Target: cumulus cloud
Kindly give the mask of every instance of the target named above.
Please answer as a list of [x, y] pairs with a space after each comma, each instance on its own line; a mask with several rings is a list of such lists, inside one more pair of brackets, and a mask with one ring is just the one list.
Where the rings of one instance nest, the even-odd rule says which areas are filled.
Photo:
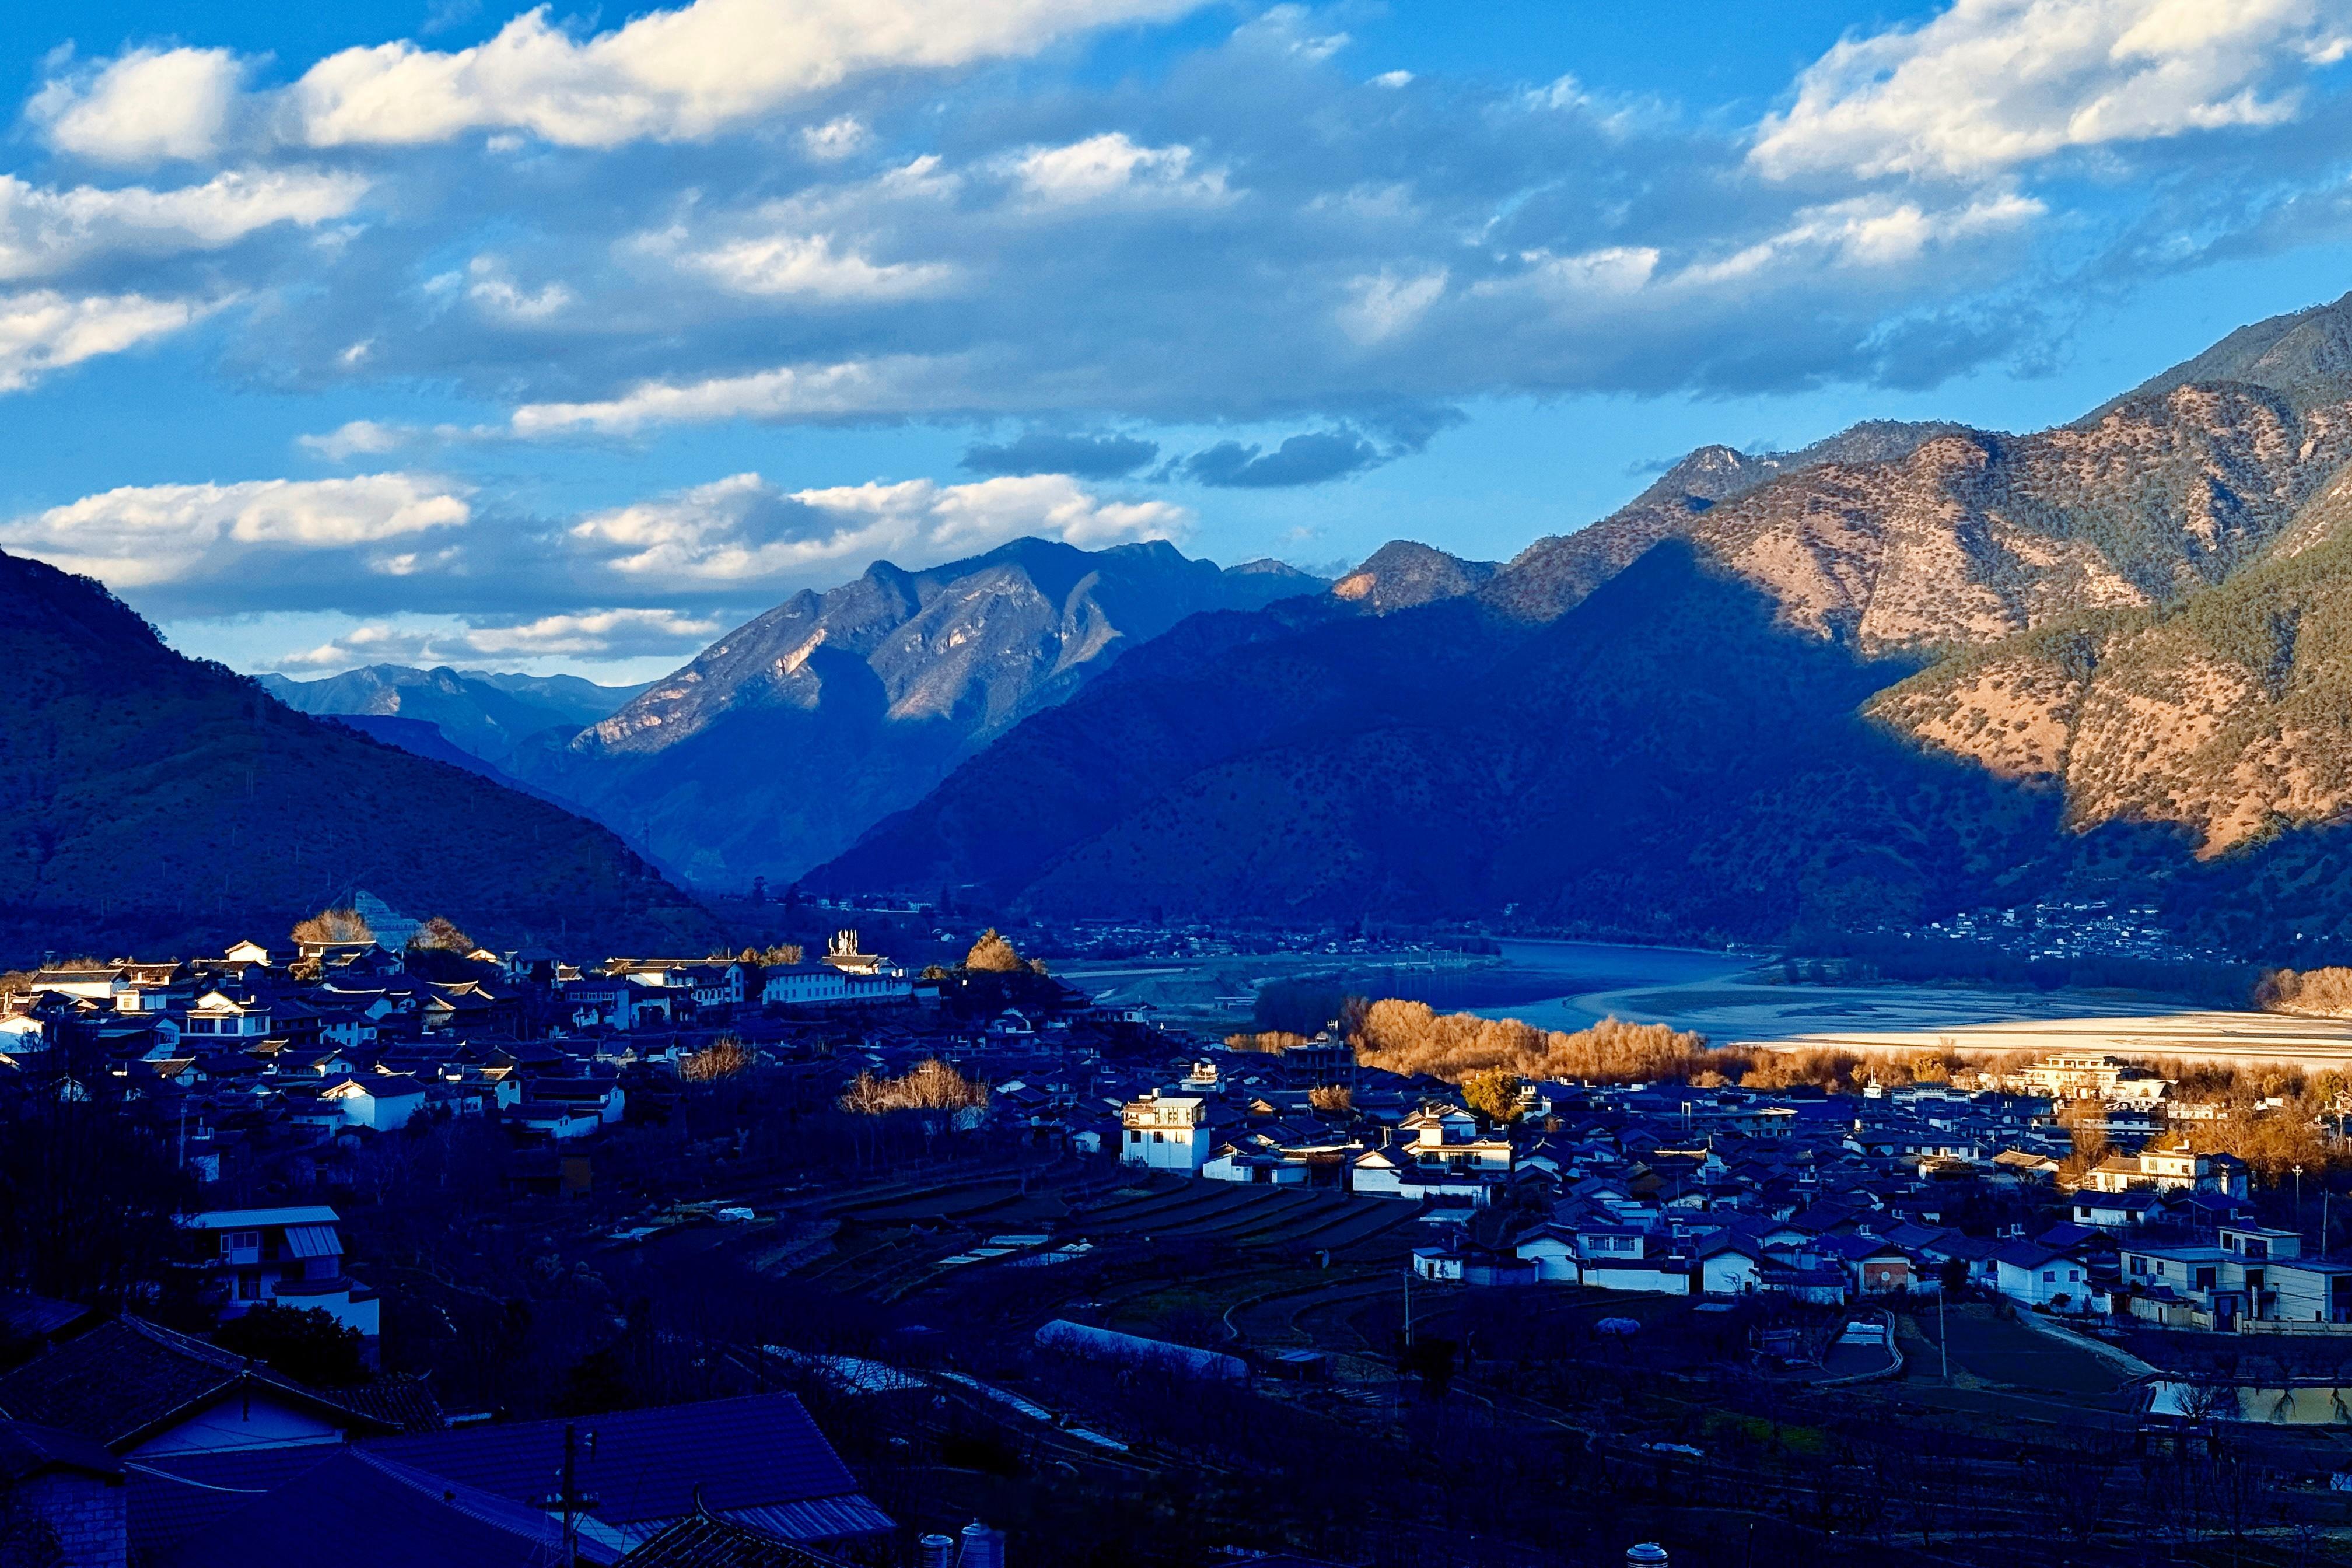
[[803, 128], [800, 134], [801, 143], [812, 157], [829, 162], [851, 156], [863, 150], [871, 141], [871, 132], [866, 123], [856, 115], [841, 115], [821, 124]]
[[1755, 167], [1775, 178], [1832, 170], [1865, 175], [1989, 177], [2063, 151], [2172, 137], [2193, 131], [2276, 124], [2297, 112], [2301, 69], [2341, 56], [2347, 34], [2341, 16], [2315, 0], [1959, 0], [1927, 23], [1843, 40], [1801, 76], [1791, 107], [1763, 121], [1749, 156]]
[[26, 116], [53, 148], [103, 163], [141, 164], [167, 160], [207, 160], [224, 144], [243, 82], [246, 68], [226, 48], [137, 49], [95, 68], [74, 69], [48, 80], [27, 103]]
[[[1201, 0], [696, 0], [583, 39], [554, 24], [546, 6], [520, 15], [482, 45], [442, 52], [405, 40], [345, 49], [316, 63], [290, 86], [268, 95], [263, 116], [282, 140], [312, 147], [415, 145], [446, 142], [473, 132], [522, 132], [556, 144], [603, 149], [637, 141], [695, 141], [765, 118], [864, 73], [947, 68], [1031, 54], [1062, 38], [1109, 26], [1167, 19], [1193, 8]], [[55, 147], [121, 163], [207, 156], [221, 145], [236, 112], [244, 65], [225, 49], [142, 50], [47, 82], [33, 103], [33, 119]]]
[[738, 294], [842, 301], [895, 300], [939, 293], [955, 283], [956, 268], [941, 263], [877, 262], [853, 250], [840, 250], [831, 234], [773, 233], [732, 238], [699, 249], [668, 236], [648, 247], [667, 253], [674, 265]]
[[136, 294], [73, 296], [55, 290], [46, 289], [0, 295], [0, 392], [20, 392], [51, 372], [105, 355], [122, 352], [180, 331], [206, 312], [208, 306], [193, 301], [156, 299]]
[[740, 418], [774, 419], [904, 413], [925, 402], [915, 391], [939, 366], [910, 355], [889, 360], [788, 367], [682, 384], [658, 381], [642, 383], [615, 399], [584, 402], [528, 404], [514, 410], [509, 421], [514, 434], [527, 438], [578, 434], [630, 435], [651, 426]]
[[1004, 444], [978, 443], [969, 447], [959, 466], [971, 472], [992, 475], [1066, 474], [1081, 478], [1115, 478], [1131, 474], [1152, 461], [1160, 450], [1157, 442], [1133, 437], [1116, 435], [1087, 436], [1032, 430]]
[[453, 274], [434, 280], [447, 289], [462, 286], [467, 298], [480, 313], [513, 325], [535, 325], [547, 322], [567, 312], [578, 300], [573, 291], [562, 281], [550, 281], [530, 289], [515, 281], [504, 262], [494, 257], [478, 256], [470, 259], [463, 279]]
[[1192, 521], [1185, 509], [1162, 501], [1113, 501], [1096, 497], [1066, 475], [1010, 476], [945, 487], [927, 479], [788, 491], [747, 472], [652, 501], [590, 515], [570, 530], [578, 547], [601, 553], [609, 571], [627, 578], [657, 583], [739, 583], [748, 580], [793, 581], [818, 568], [858, 566], [882, 557], [925, 563], [984, 550], [1024, 534], [1056, 538], [1085, 547], [1181, 535]]
[[310, 227], [349, 215], [367, 191], [367, 181], [352, 174], [289, 170], [226, 172], [202, 184], [170, 189], [36, 186], [15, 175], [0, 174], [0, 279], [15, 280], [56, 275], [93, 258], [221, 249], [261, 229], [283, 224]]
[[[464, 526], [472, 514], [467, 496], [443, 481], [402, 472], [342, 479], [122, 487], [0, 524], [0, 544], [123, 589], [242, 571], [253, 556], [411, 544], [423, 535]], [[379, 573], [404, 576], [421, 563], [415, 551], [394, 548], [373, 552], [369, 563]]]
[[1194, 150], [1182, 144], [1154, 148], [1139, 145], [1122, 132], [1112, 132], [1063, 146], [1032, 148], [1011, 161], [1010, 173], [1025, 195], [1042, 205], [1068, 206], [1111, 203], [1196, 205], [1219, 202], [1227, 198], [1226, 175], [1221, 168], [1193, 172]]
[[457, 626], [371, 623], [312, 647], [286, 653], [270, 662], [281, 671], [332, 672], [382, 662], [424, 667], [466, 664], [480, 660], [523, 662], [550, 658], [607, 660], [694, 652], [729, 627], [726, 619], [656, 608], [615, 608]]

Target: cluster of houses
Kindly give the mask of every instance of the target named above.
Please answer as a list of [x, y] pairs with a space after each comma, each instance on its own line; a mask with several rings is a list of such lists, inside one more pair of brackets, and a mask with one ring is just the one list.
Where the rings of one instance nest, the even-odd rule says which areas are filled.
[[1594, 1289], [1699, 1297], [1775, 1295], [1834, 1306], [1881, 1296], [1970, 1288], [2057, 1314], [2109, 1313], [2162, 1325], [2228, 1329], [2283, 1321], [2352, 1325], [2352, 1265], [2313, 1256], [2297, 1233], [2258, 1225], [2245, 1163], [2229, 1154], [2199, 1151], [2158, 1116], [2140, 1137], [2060, 1185], [2074, 1131], [2058, 1116], [2064, 1102], [2095, 1099], [2119, 1136], [2164, 1099], [2164, 1079], [2107, 1058], [2065, 1053], [2019, 1068], [1990, 1089], [1927, 1083], [1837, 1095], [1820, 1090], [1529, 1083], [1503, 1121], [1472, 1110], [1444, 1084], [1352, 1072], [1342, 1049], [1325, 1040], [1277, 1056], [1217, 1051], [1125, 1102], [1116, 1136], [1124, 1163], [1208, 1180], [1340, 1190], [1419, 1204], [1429, 1233], [1412, 1258], [1418, 1275], [1477, 1286], [1569, 1283]]
[[[199, 1185], [331, 1196], [376, 1142], [467, 1119], [496, 1129], [524, 1154], [508, 1163], [509, 1180], [531, 1193], [571, 1197], [588, 1189], [599, 1137], [627, 1119], [660, 1113], [698, 1057], [722, 1040], [818, 1105], [862, 1070], [896, 1075], [929, 1058], [945, 1058], [1003, 1087], [1002, 1111], [1038, 1139], [1099, 1148], [1107, 1112], [1082, 1110], [1091, 1063], [1150, 1032], [1132, 1016], [1045, 976], [917, 978], [842, 931], [817, 961], [761, 964], [742, 957], [615, 959], [584, 969], [536, 948], [501, 953], [394, 951], [373, 942], [238, 942], [216, 959], [53, 965], [25, 975], [0, 1001], [0, 1127], [49, 1101], [89, 1103], [138, 1123]], [[333, 1225], [301, 1206], [214, 1219], [224, 1251], [257, 1264], [293, 1260], [299, 1268], [239, 1272], [233, 1302], [295, 1294], [372, 1334], [373, 1299], [328, 1265], [341, 1252]]]

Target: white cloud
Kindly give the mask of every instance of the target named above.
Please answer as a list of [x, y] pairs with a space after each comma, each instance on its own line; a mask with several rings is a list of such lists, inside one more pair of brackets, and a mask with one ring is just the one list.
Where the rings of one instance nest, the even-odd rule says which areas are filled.
[[1444, 268], [1418, 275], [1402, 277], [1389, 270], [1354, 279], [1349, 286], [1349, 299], [1338, 310], [1338, 320], [1343, 331], [1356, 342], [1368, 345], [1386, 341], [1412, 328], [1443, 295], [1448, 279], [1448, 271]]
[[513, 281], [501, 262], [491, 257], [476, 256], [467, 267], [467, 296], [482, 313], [513, 323], [527, 325], [541, 324], [567, 311], [578, 300], [572, 290], [560, 281], [550, 281], [535, 290], [527, 290]]
[[1031, 149], [1013, 161], [1010, 173], [1031, 199], [1048, 205], [1070, 205], [1112, 202], [1198, 204], [1222, 201], [1227, 198], [1225, 172], [1218, 168], [1192, 174], [1193, 149], [1183, 144], [1147, 149], [1121, 132], [1108, 132], [1060, 147]]
[[376, 456], [397, 449], [415, 437], [417, 433], [410, 426], [356, 418], [326, 434], [308, 434], [297, 437], [298, 445], [331, 461], [342, 462], [355, 456]]
[[1663, 280], [1666, 287], [1735, 284], [1787, 266], [1862, 268], [1903, 268], [1918, 260], [1931, 249], [2020, 227], [2046, 211], [2042, 202], [2005, 192], [1939, 210], [1882, 195], [1864, 196], [1801, 210], [1787, 228], [1718, 260], [1696, 264]]
[[914, 390], [940, 363], [923, 356], [896, 356], [890, 359], [793, 367], [688, 383], [646, 382], [613, 400], [527, 404], [514, 410], [509, 424], [515, 435], [530, 437], [581, 433], [626, 435], [656, 425], [710, 422], [740, 417], [769, 419], [904, 412], [926, 403]]
[[291, 139], [315, 145], [436, 143], [477, 130], [524, 132], [558, 144], [604, 148], [636, 140], [696, 140], [767, 116], [861, 73], [908, 68], [936, 69], [1032, 54], [1060, 38], [1108, 26], [1167, 19], [1193, 8], [1201, 0], [696, 0], [693, 5], [644, 15], [614, 30], [580, 40], [551, 23], [545, 6], [520, 16], [483, 45], [455, 51], [429, 51], [406, 41], [348, 49], [319, 62], [287, 91], [284, 109]]
[[[386, 473], [344, 479], [122, 487], [0, 524], [0, 543], [73, 571], [97, 576], [115, 588], [135, 588], [229, 569], [257, 552], [348, 551], [467, 524], [472, 510], [463, 495], [443, 481], [410, 474]], [[387, 553], [370, 562], [371, 569], [400, 575], [414, 568], [415, 558]]]
[[2324, 21], [2320, 0], [1959, 0], [1926, 24], [1843, 40], [1801, 76], [1794, 104], [1760, 124], [1749, 158], [1767, 176], [1784, 177], [1817, 171], [1982, 177], [2066, 150], [2168, 137], [2196, 130], [2271, 124], [2292, 118], [2298, 107], [2293, 71], [2341, 51], [2342, 33]]
[[1370, 79], [1372, 85], [1393, 89], [1409, 86], [1415, 79], [1414, 73], [1404, 69], [1394, 69], [1376, 75]]
[[830, 234], [772, 233], [733, 238], [696, 249], [682, 243], [683, 237], [671, 235], [646, 241], [649, 248], [667, 252], [673, 265], [705, 277], [730, 291], [747, 295], [840, 301], [868, 301], [907, 299], [936, 294], [954, 284], [957, 269], [944, 263], [878, 263], [853, 250], [839, 250]]
[[263, 228], [281, 224], [310, 226], [348, 215], [366, 193], [367, 182], [355, 174], [295, 171], [229, 171], [200, 184], [161, 190], [134, 186], [113, 189], [82, 186], [63, 189], [33, 185], [13, 175], [0, 175], [0, 279], [18, 279], [55, 274], [95, 257], [122, 253], [156, 255], [221, 248]]
[[842, 115], [821, 124], [803, 128], [800, 134], [803, 146], [812, 157], [827, 162], [846, 158], [862, 150], [872, 140], [868, 126], [855, 115]]
[[149, 298], [139, 294], [74, 296], [46, 289], [0, 295], [0, 393], [23, 390], [48, 373], [97, 357], [123, 351], [184, 328], [212, 307], [189, 301]]
[[604, 553], [609, 570], [635, 583], [688, 584], [790, 579], [830, 566], [844, 569], [884, 556], [921, 564], [987, 548], [1026, 534], [1051, 537], [1090, 548], [1138, 539], [1181, 537], [1192, 521], [1188, 510], [1163, 501], [1121, 502], [1100, 500], [1066, 475], [1005, 477], [945, 487], [928, 479], [786, 491], [748, 472], [655, 500], [591, 515], [570, 531], [580, 546]]
[[1524, 256], [1529, 269], [1522, 278], [1483, 282], [1476, 289], [1481, 293], [1505, 293], [1525, 285], [1561, 304], [1586, 308], [1622, 300], [1641, 292], [1655, 279], [1662, 253], [1655, 247], [1619, 245], [1559, 257], [1538, 250]]
[[134, 49], [92, 71], [53, 78], [27, 102], [26, 116], [53, 148], [105, 163], [140, 164], [169, 159], [204, 160], [213, 157], [224, 144], [246, 68], [226, 48]]
[[617, 608], [553, 615], [513, 622], [456, 626], [370, 623], [309, 648], [283, 654], [271, 662], [276, 668], [310, 672], [337, 671], [373, 663], [399, 663], [427, 667], [485, 660], [530, 661], [551, 658], [603, 660], [692, 651], [727, 629], [728, 621], [663, 608]]
[[1488, 297], [1530, 292], [1564, 314], [1582, 320], [1600, 312], [1685, 303], [1707, 294], [1727, 302], [1745, 302], [1789, 289], [1842, 279], [1906, 279], [1925, 257], [2014, 231], [2045, 212], [2042, 202], [2010, 193], [1994, 193], [1940, 209], [1878, 194], [1800, 209], [1781, 229], [1735, 249], [1671, 264], [1656, 247], [1613, 247], [1559, 257], [1538, 250], [1522, 257], [1528, 269], [1517, 277], [1480, 282], [1473, 291]]

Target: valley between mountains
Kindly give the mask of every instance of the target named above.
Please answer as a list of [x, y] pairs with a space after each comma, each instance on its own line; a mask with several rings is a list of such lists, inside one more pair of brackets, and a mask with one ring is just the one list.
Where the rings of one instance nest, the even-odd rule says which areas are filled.
[[686, 886], [806, 885], [1066, 912], [1498, 918], [1640, 937], [1755, 939], [1907, 923], [1955, 910], [2053, 897], [2131, 898], [2200, 947], [2284, 955], [2352, 937], [2341, 826], [2352, 816], [2352, 304], [2342, 301], [2254, 324], [2070, 425], [2021, 436], [1946, 424], [1866, 423], [1791, 454], [1696, 450], [1613, 514], [1496, 564], [1400, 541], [1331, 584], [1274, 562], [1223, 569], [1158, 542], [1094, 552], [1034, 540], [920, 572], [883, 564], [828, 594], [801, 593], [647, 688], [516, 687], [514, 678], [384, 669], [270, 689], [301, 708], [421, 719], [490, 772], [611, 826]]

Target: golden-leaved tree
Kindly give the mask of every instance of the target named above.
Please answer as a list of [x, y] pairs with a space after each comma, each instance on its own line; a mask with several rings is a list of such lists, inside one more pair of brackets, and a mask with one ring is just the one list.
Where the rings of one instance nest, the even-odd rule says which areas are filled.
[[965, 968], [978, 972], [1006, 973], [1022, 970], [1025, 965], [1012, 943], [993, 928], [989, 928], [974, 942], [966, 957]]
[[373, 941], [375, 934], [363, 917], [351, 907], [328, 908], [299, 921], [293, 927], [290, 934], [297, 942], [318, 942], [344, 943]]

